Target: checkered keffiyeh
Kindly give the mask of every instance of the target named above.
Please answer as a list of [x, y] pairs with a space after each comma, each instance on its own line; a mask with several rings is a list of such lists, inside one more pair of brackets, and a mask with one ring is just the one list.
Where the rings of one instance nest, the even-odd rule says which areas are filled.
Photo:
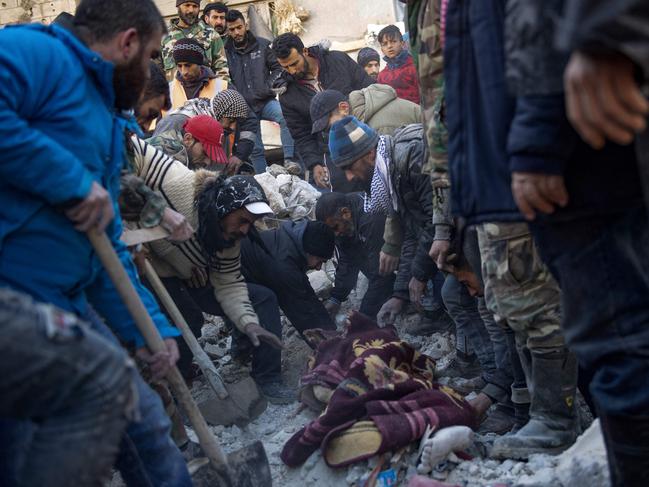
[[392, 186], [389, 171], [390, 157], [387, 150], [386, 142], [384, 137], [380, 137], [377, 149], [375, 167], [371, 183], [369, 196], [366, 192], [364, 199], [364, 211], [369, 214], [379, 214], [388, 215], [392, 214], [397, 210], [396, 199]]
[[214, 118], [219, 120], [223, 117], [236, 118], [245, 118], [248, 116], [249, 110], [247, 103], [241, 94], [234, 90], [225, 90], [220, 92], [212, 99], [211, 106]]

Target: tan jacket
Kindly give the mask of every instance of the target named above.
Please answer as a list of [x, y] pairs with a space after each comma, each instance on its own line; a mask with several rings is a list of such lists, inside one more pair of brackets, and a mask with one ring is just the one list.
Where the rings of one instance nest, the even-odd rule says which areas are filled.
[[[171, 208], [185, 216], [194, 229], [198, 229], [198, 219], [194, 206], [194, 199], [205, 183], [214, 173], [205, 170], [193, 171], [137, 137], [133, 137], [135, 173], [152, 189], [161, 193]], [[209, 267], [209, 280], [213, 287], [215, 296], [227, 317], [243, 332], [247, 324], [259, 324], [259, 320], [250, 301], [246, 283], [240, 271], [240, 243], [216, 254], [216, 265]], [[161, 277], [177, 277], [181, 279], [189, 279], [192, 275], [192, 268], [197, 267], [204, 269], [208, 267], [207, 258], [195, 235], [190, 240], [177, 244], [162, 240], [148, 244], [151, 251], [152, 263]]]

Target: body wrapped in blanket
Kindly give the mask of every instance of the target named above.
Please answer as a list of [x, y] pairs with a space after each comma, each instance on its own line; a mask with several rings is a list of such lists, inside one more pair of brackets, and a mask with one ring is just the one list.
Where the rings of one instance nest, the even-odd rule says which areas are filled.
[[477, 415], [473, 408], [459, 395], [451, 389], [434, 383], [435, 361], [401, 340], [393, 327], [379, 328], [377, 324], [363, 315], [354, 312], [350, 318], [347, 329], [341, 333], [323, 332], [311, 331], [309, 341], [317, 344], [317, 350], [309, 365], [309, 371], [302, 378], [302, 402], [313, 408], [327, 407], [321, 415], [292, 436], [284, 446], [281, 457], [286, 466], [295, 467], [302, 464], [321, 446], [326, 463], [332, 467], [342, 467], [384, 452], [397, 450], [420, 438], [428, 426], [435, 430], [454, 425], [475, 426]]

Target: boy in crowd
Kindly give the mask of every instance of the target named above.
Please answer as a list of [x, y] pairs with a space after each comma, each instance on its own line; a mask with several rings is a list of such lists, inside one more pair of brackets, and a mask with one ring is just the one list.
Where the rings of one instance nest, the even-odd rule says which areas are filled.
[[420, 100], [418, 74], [411, 55], [404, 43], [403, 36], [398, 28], [394, 25], [388, 25], [379, 32], [378, 36], [378, 40], [387, 65], [378, 75], [377, 79], [377, 83], [390, 85], [395, 89], [399, 97], [413, 102], [419, 104]]

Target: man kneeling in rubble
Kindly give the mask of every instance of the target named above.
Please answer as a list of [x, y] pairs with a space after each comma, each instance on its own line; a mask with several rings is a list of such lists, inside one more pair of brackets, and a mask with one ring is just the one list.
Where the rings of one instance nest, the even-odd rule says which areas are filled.
[[277, 296], [280, 307], [295, 328], [302, 334], [305, 330], [317, 328], [332, 330], [336, 328], [331, 317], [313, 289], [306, 274], [308, 270], [320, 270], [325, 262], [333, 257], [335, 245], [334, 232], [322, 222], [305, 220], [297, 222], [284, 222], [280, 228], [260, 233], [261, 240], [243, 239], [241, 247], [242, 265], [244, 276], [247, 282], [261, 285], [270, 288]]
[[[224, 317], [234, 325], [233, 344], [248, 340], [253, 344], [251, 376], [271, 403], [291, 403], [294, 399], [294, 393], [283, 385], [281, 378], [281, 323], [277, 299], [272, 291], [259, 285], [245, 283], [240, 270], [240, 244], [247, 234], [255, 234], [253, 223], [264, 215], [272, 213], [262, 189], [251, 176], [234, 176], [227, 179], [205, 170], [193, 171], [145, 142], [133, 137], [133, 165], [137, 176], [141, 177], [153, 189], [162, 193], [170, 207], [183, 214], [197, 231], [196, 235], [186, 242], [173, 244], [163, 240], [150, 243], [152, 264], [194, 332], [199, 335], [203, 324], [202, 312]], [[186, 376], [191, 365], [191, 353], [182, 342], [179, 366]], [[220, 145], [205, 147], [208, 152], [224, 151]]]

